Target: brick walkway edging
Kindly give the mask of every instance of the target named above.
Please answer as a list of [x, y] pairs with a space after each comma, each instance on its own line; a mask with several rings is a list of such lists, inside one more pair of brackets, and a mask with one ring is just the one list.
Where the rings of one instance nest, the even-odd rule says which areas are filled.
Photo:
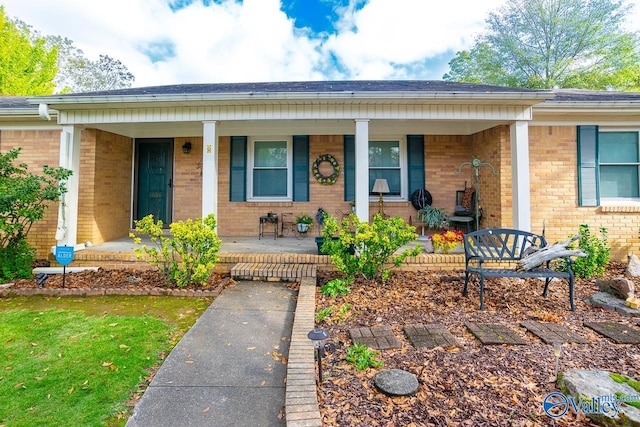
[[0, 297], [41, 295], [54, 296], [99, 296], [110, 295], [133, 296], [165, 296], [188, 297], [215, 297], [220, 294], [220, 289], [208, 290], [167, 289], [160, 288], [144, 289], [103, 288], [24, 288], [18, 289], [6, 288], [0, 290]]
[[285, 395], [285, 410], [287, 427], [321, 427], [322, 425], [317, 397], [315, 360], [313, 344], [306, 335], [314, 328], [316, 282], [315, 278], [302, 278], [300, 285], [294, 319], [287, 368], [287, 379]]

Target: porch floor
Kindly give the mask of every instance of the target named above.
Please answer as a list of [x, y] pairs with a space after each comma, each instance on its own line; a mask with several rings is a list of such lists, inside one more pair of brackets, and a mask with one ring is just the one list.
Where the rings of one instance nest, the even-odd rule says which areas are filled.
[[[259, 240], [257, 236], [221, 236], [222, 243], [215, 271], [222, 273], [228, 273], [237, 263], [290, 264], [313, 264], [318, 271], [330, 271], [334, 269], [329, 256], [325, 255], [318, 255], [318, 249], [315, 241], [316, 233], [308, 236], [300, 239], [288, 236], [276, 238], [264, 237]], [[71, 266], [96, 266], [109, 269], [122, 268], [144, 269], [151, 268], [149, 264], [138, 260], [134, 251], [136, 246], [132, 239], [127, 236], [104, 243], [97, 244], [75, 252]], [[451, 270], [464, 268], [464, 256], [460, 254], [450, 254], [446, 255], [429, 253], [424, 253], [414, 257], [408, 257], [400, 268], [404, 270]], [[413, 242], [400, 249], [415, 247], [416, 242]], [[141, 243], [151, 245], [149, 240], [143, 238]], [[50, 260], [55, 261], [54, 257], [50, 255]]]

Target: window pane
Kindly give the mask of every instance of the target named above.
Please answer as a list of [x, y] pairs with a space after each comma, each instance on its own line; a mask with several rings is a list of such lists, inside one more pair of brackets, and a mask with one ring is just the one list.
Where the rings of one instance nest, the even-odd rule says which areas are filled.
[[253, 197], [287, 197], [287, 169], [254, 169], [253, 174]]
[[279, 167], [286, 168], [287, 164], [287, 141], [254, 141], [254, 166], [257, 168], [265, 167], [270, 168]]
[[638, 184], [638, 166], [600, 166], [600, 189], [602, 197], [620, 197], [635, 198], [639, 197]]
[[369, 145], [369, 165], [371, 168], [380, 167], [400, 167], [400, 150], [398, 141], [371, 141]]
[[400, 169], [371, 169], [369, 175], [369, 190], [371, 195], [379, 196], [379, 194], [371, 192], [376, 179], [386, 179], [390, 190], [390, 192], [385, 195], [391, 195], [398, 196], [401, 194], [400, 173]]
[[638, 132], [604, 132], [599, 134], [599, 145], [600, 163], [633, 163], [638, 162]]

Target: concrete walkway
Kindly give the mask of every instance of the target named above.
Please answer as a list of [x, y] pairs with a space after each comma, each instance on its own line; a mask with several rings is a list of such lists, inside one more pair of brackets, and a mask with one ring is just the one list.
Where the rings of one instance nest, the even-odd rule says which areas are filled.
[[285, 382], [292, 326], [296, 304], [296, 292], [289, 289], [281, 282], [245, 281], [227, 287], [184, 336], [164, 362], [135, 408], [126, 426], [284, 426]]

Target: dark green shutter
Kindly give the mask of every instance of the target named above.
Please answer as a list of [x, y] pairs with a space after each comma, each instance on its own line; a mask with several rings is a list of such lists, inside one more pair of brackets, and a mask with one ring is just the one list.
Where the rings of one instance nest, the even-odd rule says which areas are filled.
[[599, 194], [598, 153], [598, 126], [590, 125], [588, 126], [577, 126], [577, 132], [578, 136], [577, 140], [578, 148], [578, 170], [579, 202], [580, 206], [599, 206]]
[[344, 165], [343, 169], [344, 177], [344, 200], [347, 201], [355, 200], [355, 135], [344, 135]]
[[293, 136], [293, 201], [309, 201], [309, 136], [305, 135], [301, 135], [299, 136]]
[[230, 201], [246, 201], [246, 183], [247, 175], [246, 171], [247, 157], [247, 137], [243, 136], [232, 136], [230, 140]]
[[408, 135], [407, 138], [408, 176], [408, 183], [409, 187], [408, 198], [412, 195], [414, 191], [421, 189], [425, 187], [425, 176], [424, 153], [424, 135]]

